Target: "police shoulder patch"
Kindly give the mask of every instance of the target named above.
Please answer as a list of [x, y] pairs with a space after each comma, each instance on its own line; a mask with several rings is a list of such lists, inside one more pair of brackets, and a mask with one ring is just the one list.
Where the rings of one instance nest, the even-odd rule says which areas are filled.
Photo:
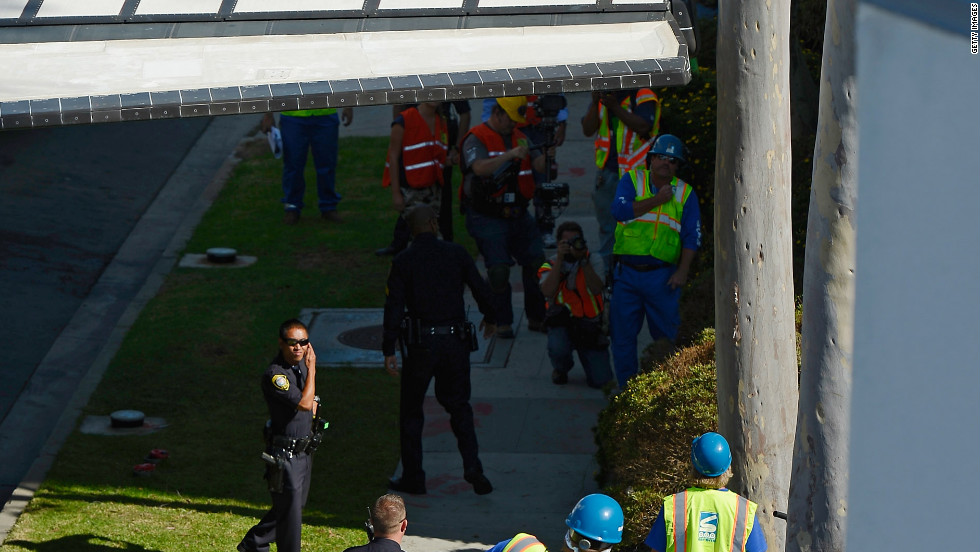
[[272, 383], [276, 389], [283, 391], [288, 391], [290, 384], [289, 379], [283, 374], [276, 374], [272, 376]]

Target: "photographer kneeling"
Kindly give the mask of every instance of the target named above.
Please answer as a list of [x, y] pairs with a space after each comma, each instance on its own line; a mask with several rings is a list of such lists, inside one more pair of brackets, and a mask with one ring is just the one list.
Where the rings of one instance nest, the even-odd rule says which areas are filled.
[[553, 367], [552, 382], [560, 385], [568, 382], [568, 373], [574, 365], [572, 351], [576, 351], [585, 372], [587, 384], [594, 388], [600, 388], [612, 379], [608, 346], [609, 342], [602, 329], [603, 301], [602, 297], [603, 281], [600, 275], [606, 272], [600, 255], [590, 255], [583, 234], [582, 227], [577, 223], [570, 221], [560, 224], [556, 231], [557, 245], [557, 255], [543, 263], [538, 272], [541, 290], [547, 300], [548, 306], [545, 321], [548, 333], [548, 351]]

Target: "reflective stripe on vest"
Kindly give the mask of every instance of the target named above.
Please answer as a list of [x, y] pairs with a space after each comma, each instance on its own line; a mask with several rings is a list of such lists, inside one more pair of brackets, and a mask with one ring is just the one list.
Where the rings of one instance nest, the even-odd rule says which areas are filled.
[[[677, 264], [682, 249], [680, 235], [683, 209], [692, 189], [687, 183], [674, 177], [670, 184], [674, 189], [674, 195], [671, 200], [632, 220], [617, 222], [613, 253], [631, 255], [650, 256], [672, 264]], [[636, 196], [635, 203], [656, 195], [650, 184], [647, 170], [637, 169], [630, 173]]]
[[666, 497], [664, 501], [664, 518], [666, 534], [666, 552], [744, 552], [746, 542], [755, 522], [756, 504], [734, 493], [726, 491], [691, 488], [683, 492]]
[[741, 551], [745, 550], [745, 542], [747, 539], [747, 535], [745, 531], [746, 527], [746, 515], [748, 508], [748, 500], [741, 496], [738, 496], [735, 518], [736, 521], [732, 536], [730, 550]]
[[[587, 285], [583, 271], [580, 267], [576, 272], [575, 287], [574, 291], [567, 287], [565, 278], [560, 282], [555, 297], [555, 304], [565, 305], [574, 317], [581, 318], [594, 318], [601, 314], [603, 307], [602, 296], [592, 294]], [[546, 272], [554, 269], [550, 261], [546, 261], [538, 270], [538, 276], [539, 282]], [[584, 294], [580, 290], [584, 290]]]
[[[622, 176], [631, 170], [644, 164], [647, 153], [653, 141], [659, 132], [659, 123], [661, 111], [661, 106], [658, 98], [652, 90], [645, 88], [635, 92], [636, 106], [651, 101], [656, 102], [655, 117], [649, 133], [650, 139], [645, 141], [634, 133], [629, 127], [617, 119], [615, 123], [616, 131], [616, 147], [619, 169], [619, 175]], [[599, 108], [599, 114], [600, 124], [598, 133], [594, 143], [596, 152], [596, 166], [602, 169], [608, 161], [611, 142], [611, 134], [609, 124], [610, 115], [606, 106], [600, 103]], [[632, 112], [631, 98], [627, 97], [622, 100], [620, 107], [627, 111]]]
[[[687, 498], [687, 492], [685, 491], [676, 495], [673, 501], [673, 532], [674, 550], [678, 552], [686, 552], [687, 540], [687, 536], [686, 532], [687, 526], [686, 522]], [[667, 549], [670, 550], [669, 538]], [[679, 496], [683, 500], [676, 500]]]
[[[486, 122], [471, 129], [467, 135], [472, 134], [476, 136], [486, 148], [490, 157], [502, 155], [508, 150], [501, 135], [490, 127]], [[529, 156], [525, 156], [521, 161], [517, 178], [520, 193], [524, 199], [529, 200], [533, 198], [535, 185]], [[519, 145], [529, 146], [529, 142], [526, 136], [519, 129], [514, 129], [512, 135], [512, 147]], [[509, 190], [505, 185], [501, 190], [494, 194], [494, 197], [501, 196]], [[473, 170], [468, 167], [468, 171]]]
[[545, 550], [544, 545], [534, 536], [524, 533], [519, 533], [514, 537], [513, 537], [503, 550], [503, 552], [530, 552], [530, 549], [536, 547], [540, 547], [541, 552]]
[[[428, 124], [416, 108], [405, 109], [401, 114], [404, 120], [404, 129], [401, 154], [401, 162], [404, 172], [405, 182], [400, 183], [401, 187], [425, 188], [438, 184], [443, 185], [443, 167], [445, 166], [448, 149], [448, 134], [445, 123], [441, 116], [435, 114], [435, 132], [430, 130]], [[390, 166], [387, 160], [381, 184], [387, 188], [390, 184]]]

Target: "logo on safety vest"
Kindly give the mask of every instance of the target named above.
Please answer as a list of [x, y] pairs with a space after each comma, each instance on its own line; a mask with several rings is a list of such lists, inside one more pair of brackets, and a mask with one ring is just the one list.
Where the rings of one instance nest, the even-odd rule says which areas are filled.
[[709, 512], [700, 512], [700, 518], [698, 530], [698, 541], [715, 542], [717, 534], [718, 517], [717, 513]]

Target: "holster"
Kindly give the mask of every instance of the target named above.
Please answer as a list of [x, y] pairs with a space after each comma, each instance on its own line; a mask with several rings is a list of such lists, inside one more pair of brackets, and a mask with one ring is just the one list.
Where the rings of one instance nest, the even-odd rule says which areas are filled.
[[467, 321], [464, 326], [464, 335], [469, 345], [471, 352], [479, 350], [479, 344], [477, 330], [475, 326], [472, 322]]
[[266, 469], [265, 478], [267, 482], [268, 490], [273, 493], [279, 493], [283, 491], [285, 463], [288, 458], [288, 452], [284, 449], [279, 448], [277, 449], [272, 449], [272, 453], [267, 452], [263, 452], [261, 456], [266, 465]]

